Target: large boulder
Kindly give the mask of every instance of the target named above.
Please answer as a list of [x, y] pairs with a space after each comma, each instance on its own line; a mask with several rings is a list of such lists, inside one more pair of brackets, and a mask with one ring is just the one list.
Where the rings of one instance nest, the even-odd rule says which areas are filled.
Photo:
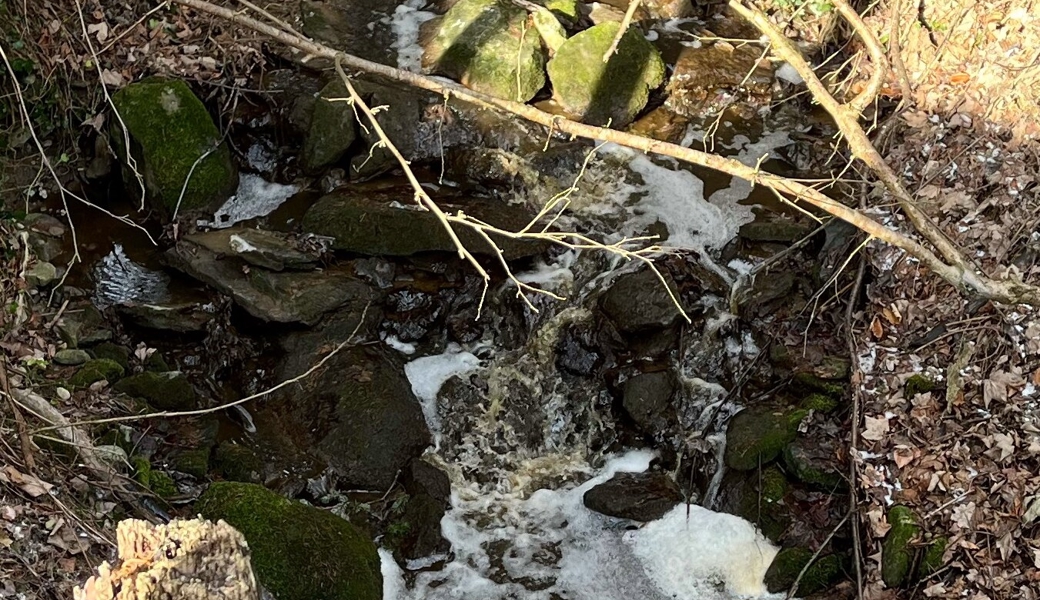
[[[366, 489], [388, 489], [410, 460], [419, 456], [432, 440], [420, 406], [404, 373], [403, 367], [379, 348], [351, 348], [333, 356], [322, 370], [303, 380], [278, 398], [272, 408], [285, 426], [307, 451], [336, 470], [345, 485]], [[327, 339], [336, 339], [325, 331], [293, 335], [285, 342], [286, 358], [278, 370], [279, 379], [294, 377], [304, 372], [328, 352]]]
[[329, 512], [287, 499], [259, 485], [244, 483], [223, 482], [212, 484], [195, 505], [196, 512], [213, 521], [223, 520], [242, 533], [248, 543], [254, 572], [260, 584], [280, 600], [382, 600], [382, 578], [377, 547], [349, 522]]
[[[171, 216], [179, 208], [180, 213], [216, 208], [236, 190], [238, 177], [227, 146], [221, 142], [222, 137], [205, 107], [184, 82], [179, 80], [148, 79], [125, 87], [114, 94], [112, 100], [130, 139], [129, 155], [135, 159], [137, 169], [143, 176], [149, 198], [161, 212]], [[136, 177], [130, 169], [126, 148], [119, 148], [124, 164], [124, 178], [129, 188], [136, 189]], [[117, 132], [112, 136], [117, 145], [122, 145], [123, 132]]]
[[508, 0], [459, 0], [444, 16], [435, 36], [425, 49], [423, 65], [427, 71], [452, 77], [472, 89], [498, 97], [521, 102], [529, 101], [545, 84], [544, 70], [546, 57], [539, 34], [533, 26], [528, 25], [528, 11]]
[[[336, 191], [322, 198], [307, 211], [302, 222], [303, 231], [333, 238], [333, 249], [360, 254], [382, 256], [406, 256], [424, 252], [456, 252], [455, 244], [433, 212], [418, 209], [415, 203], [413, 190], [409, 186], [358, 185]], [[460, 210], [484, 222], [506, 230], [519, 230], [529, 222], [530, 214], [523, 209], [490, 199], [433, 196], [443, 211], [453, 213]], [[537, 242], [521, 241], [490, 234], [508, 260], [535, 255], [543, 251], [547, 245]], [[493, 248], [473, 230], [455, 225], [454, 229], [465, 247], [476, 254], [490, 254]]]
[[596, 25], [574, 36], [561, 46], [547, 66], [555, 100], [567, 111], [579, 117], [584, 123], [621, 127], [631, 122], [646, 105], [651, 91], [660, 86], [664, 78], [665, 66], [660, 54], [642, 35], [636, 28], [629, 29], [623, 36], [616, 51], [605, 64], [603, 60], [620, 28], [620, 23], [609, 22]]

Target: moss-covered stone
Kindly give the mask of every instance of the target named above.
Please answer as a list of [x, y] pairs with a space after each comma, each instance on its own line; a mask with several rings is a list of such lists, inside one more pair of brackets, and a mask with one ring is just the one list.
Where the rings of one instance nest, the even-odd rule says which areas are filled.
[[303, 145], [301, 159], [304, 169], [312, 172], [334, 164], [340, 160], [357, 137], [357, 122], [353, 106], [348, 100], [349, 94], [342, 81], [337, 78], [322, 89], [315, 103], [307, 134]]
[[846, 482], [837, 469], [837, 465], [833, 457], [833, 447], [829, 444], [821, 444], [805, 438], [799, 438], [786, 446], [783, 451], [783, 462], [789, 473], [799, 480], [829, 492], [843, 491], [847, 487]]
[[75, 388], [80, 388], [87, 387], [99, 381], [105, 380], [111, 383], [118, 381], [124, 375], [124, 368], [118, 363], [109, 359], [92, 359], [83, 364], [69, 380], [69, 385]]
[[550, 11], [564, 23], [570, 25], [576, 23], [580, 16], [579, 7], [579, 2], [576, 0], [543, 0], [539, 3]]
[[176, 453], [169, 460], [170, 466], [175, 470], [192, 476], [198, 479], [204, 478], [208, 473], [210, 452], [209, 448], [195, 448], [191, 449], [186, 449]]
[[154, 469], [149, 460], [142, 456], [136, 456], [131, 459], [131, 463], [134, 468], [134, 479], [143, 486], [147, 488], [156, 495], [162, 498], [168, 498], [178, 494], [178, 490], [174, 481], [169, 475], [161, 471]]
[[530, 100], [545, 84], [545, 55], [537, 29], [528, 24], [528, 12], [508, 0], [459, 0], [444, 16], [435, 37], [425, 50], [422, 63], [427, 70], [454, 78], [472, 89], [498, 97], [523, 102]]
[[195, 509], [204, 517], [212, 520], [223, 519], [244, 535], [252, 553], [251, 561], [258, 581], [279, 600], [382, 600], [382, 584], [379, 558], [375, 545], [361, 534], [352, 524], [328, 512], [286, 499], [258, 485], [242, 483], [221, 482], [213, 484], [199, 499]]
[[786, 478], [780, 470], [774, 467], [771, 467], [763, 470], [761, 478], [761, 495], [763, 501], [772, 504], [781, 502], [787, 492], [788, 487], [788, 483]]
[[254, 450], [246, 446], [227, 441], [218, 445], [214, 454], [213, 467], [216, 474], [229, 481], [252, 483], [261, 483], [264, 470], [264, 461], [258, 456]]
[[794, 375], [793, 382], [796, 387], [800, 387], [805, 393], [818, 393], [837, 398], [843, 397], [845, 390], [845, 386], [840, 382], [824, 379], [818, 376], [808, 372], [801, 372]]
[[[811, 561], [814, 552], [806, 548], [785, 548], [779, 552], [767, 571], [764, 580], [769, 593], [780, 593], [789, 590], [805, 566]], [[799, 581], [797, 593], [799, 597], [823, 591], [835, 583], [841, 575], [843, 569], [842, 558], [836, 555], [819, 556], [809, 567]]]
[[160, 352], [156, 351], [149, 355], [144, 362], [144, 367], [146, 371], [157, 372], [168, 372], [172, 370], [163, 356]]
[[159, 410], [188, 410], [196, 407], [196, 394], [189, 381], [180, 372], [172, 371], [163, 373], [147, 372], [134, 375], [121, 380], [113, 387], [114, 391], [144, 400], [152, 407]]
[[59, 335], [69, 348], [80, 348], [110, 340], [113, 334], [108, 327], [104, 317], [93, 305], [88, 304], [68, 311], [57, 324], [56, 329]]
[[634, 27], [624, 34], [615, 54], [605, 64], [602, 60], [619, 30], [620, 23], [606, 22], [592, 27], [574, 36], [561, 46], [546, 67], [553, 86], [554, 97], [564, 109], [581, 117], [582, 122], [598, 125], [625, 126], [646, 106], [650, 92], [660, 86], [664, 79], [665, 67], [659, 52]]
[[726, 465], [737, 470], [752, 470], [775, 459], [796, 436], [799, 423], [809, 412], [804, 409], [765, 409], [757, 408], [742, 411], [732, 418], [727, 429], [727, 440], [725, 454]]
[[[112, 98], [131, 139], [130, 155], [135, 158], [139, 172], [143, 175], [149, 197], [155, 202], [157, 208], [169, 215], [173, 213], [184, 190], [179, 209], [181, 213], [192, 210], [213, 208], [233, 193], [237, 185], [237, 175], [227, 146], [221, 143], [221, 135], [203, 104], [183, 81], [152, 78], [123, 87]], [[131, 172], [126, 169], [126, 148], [119, 148], [129, 188], [135, 188], [136, 180]], [[111, 136], [120, 146], [123, 138], [122, 132]], [[191, 174], [186, 190], [183, 184]], [[206, 158], [195, 164], [207, 152]]]
[[881, 563], [882, 579], [888, 587], [898, 587], [907, 582], [913, 562], [913, 551], [911, 544], [919, 533], [920, 529], [913, 511], [907, 507], [898, 505], [892, 507], [888, 512], [887, 518], [891, 528], [883, 541]]
[[76, 366], [84, 364], [92, 358], [85, 350], [68, 348], [57, 351], [53, 358], [53, 362], [58, 365], [69, 366]]
[[94, 358], [107, 359], [114, 361], [120, 364], [126, 372], [130, 370], [130, 350], [123, 346], [109, 342], [103, 342], [92, 348], [91, 353]]
[[920, 562], [918, 570], [918, 579], [924, 579], [937, 572], [944, 564], [944, 556], [948, 543], [948, 538], [944, 537], [937, 537], [929, 543]]
[[936, 383], [930, 378], [924, 375], [919, 374], [915, 374], [906, 381], [904, 388], [904, 398], [913, 399], [916, 395], [933, 391], [936, 387]]
[[814, 393], [805, 397], [800, 403], [801, 407], [807, 410], [812, 410], [818, 412], [830, 412], [837, 408], [838, 404], [837, 400], [831, 396], [819, 393]]

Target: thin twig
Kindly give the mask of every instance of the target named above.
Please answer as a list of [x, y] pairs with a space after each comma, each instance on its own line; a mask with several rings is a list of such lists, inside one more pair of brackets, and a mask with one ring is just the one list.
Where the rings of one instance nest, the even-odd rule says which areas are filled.
[[859, 480], [857, 464], [858, 453], [861, 396], [860, 389], [862, 374], [859, 369], [859, 365], [854, 323], [856, 301], [862, 287], [866, 272], [867, 260], [861, 258], [852, 290], [850, 294], [845, 316], [847, 341], [849, 350], [852, 372], [850, 379], [850, 390], [852, 401], [849, 461], [849, 513], [852, 517], [853, 558], [855, 567], [858, 599], [863, 600], [863, 581], [861, 547], [858, 510], [858, 490]]
[[809, 560], [803, 567], [790, 588], [786, 597], [789, 600], [795, 596], [800, 582], [809, 568], [816, 560], [822, 552], [828, 545], [834, 536], [850, 517], [852, 513], [850, 510], [832, 530]]
[[21, 446], [23, 459], [27, 469], [32, 473], [35, 469], [35, 459], [30, 438], [25, 420], [14, 398], [11, 394], [11, 389], [7, 371], [6, 357], [0, 355], [0, 390], [7, 399], [15, 419]]
[[622, 39], [627, 32], [633, 19], [635, 13], [641, 4], [641, 0], [631, 0], [617, 32], [611, 44], [601, 60], [605, 63], [608, 62], [611, 56], [615, 54]]

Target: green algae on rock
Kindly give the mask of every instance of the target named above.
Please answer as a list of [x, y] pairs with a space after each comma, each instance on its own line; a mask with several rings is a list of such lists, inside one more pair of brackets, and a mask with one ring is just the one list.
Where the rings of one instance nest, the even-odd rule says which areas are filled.
[[907, 581], [912, 566], [913, 552], [911, 544], [920, 532], [920, 528], [916, 521], [916, 517], [912, 510], [904, 506], [898, 505], [892, 507], [888, 512], [887, 518], [891, 528], [884, 539], [882, 546], [881, 567], [882, 579], [888, 587], [898, 587]]
[[134, 479], [143, 486], [148, 489], [161, 498], [168, 498], [177, 494], [178, 490], [174, 481], [169, 475], [161, 471], [154, 469], [150, 462], [146, 457], [140, 456], [136, 456], [131, 459], [131, 463], [134, 468]]
[[375, 545], [358, 531], [351, 523], [329, 512], [287, 499], [259, 485], [244, 483], [221, 482], [212, 484], [196, 503], [196, 509], [203, 517], [213, 520], [223, 519], [243, 534], [252, 553], [252, 564], [258, 581], [280, 600], [382, 600], [382, 581], [379, 558]]
[[[765, 583], [770, 594], [788, 591], [797, 579], [802, 570], [811, 561], [814, 552], [806, 548], [797, 547], [780, 550], [765, 575]], [[806, 570], [799, 581], [797, 592], [799, 597], [823, 591], [836, 582], [843, 569], [842, 558], [836, 555], [819, 556]]]
[[123, 367], [118, 363], [109, 359], [93, 359], [84, 363], [70, 379], [68, 383], [73, 387], [78, 388], [87, 387], [97, 382], [104, 380], [110, 383], [116, 382], [124, 373]]
[[173, 371], [162, 373], [148, 371], [125, 378], [112, 387], [114, 391], [144, 400], [152, 407], [159, 410], [183, 410], [195, 408], [196, 402], [196, 394], [189, 381], [179, 372]]
[[727, 429], [725, 459], [727, 466], [737, 470], [750, 470], [775, 459], [796, 436], [798, 425], [809, 412], [804, 409], [774, 409], [754, 408], [742, 411], [732, 418]]
[[616, 128], [629, 124], [646, 105], [651, 91], [660, 86], [664, 79], [665, 66], [659, 52], [635, 29], [628, 30], [623, 36], [615, 54], [604, 64], [603, 59], [620, 27], [619, 23], [610, 22], [596, 25], [572, 37], [562, 45], [546, 67], [553, 86], [554, 99], [567, 111], [580, 116], [583, 122], [596, 125], [610, 125]]
[[533, 26], [528, 25], [528, 12], [508, 0], [460, 0], [444, 15], [437, 33], [424, 52], [423, 65], [427, 71], [452, 77], [471, 89], [498, 97], [521, 102], [529, 101], [545, 84], [545, 64], [546, 56], [539, 33]]
[[328, 84], [321, 90], [314, 106], [309, 128], [303, 144], [301, 159], [303, 168], [309, 172], [314, 172], [337, 163], [342, 158], [357, 136], [357, 121], [352, 103], [348, 101], [349, 94], [343, 82], [337, 79]]
[[[203, 104], [183, 81], [151, 78], [124, 87], [113, 95], [112, 99], [131, 140], [130, 153], [144, 179], [148, 196], [163, 213], [171, 215], [179, 208], [180, 212], [214, 208], [235, 191], [238, 177], [227, 146], [223, 144], [221, 135]], [[126, 147], [117, 149], [124, 161], [124, 178], [132, 189], [136, 180], [126, 158]], [[116, 132], [112, 137], [118, 146], [123, 146], [123, 132]]]

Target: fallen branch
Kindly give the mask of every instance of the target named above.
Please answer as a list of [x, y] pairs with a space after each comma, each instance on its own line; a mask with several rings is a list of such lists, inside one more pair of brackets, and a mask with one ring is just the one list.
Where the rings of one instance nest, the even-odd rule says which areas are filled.
[[[830, 198], [818, 190], [794, 180], [761, 171], [734, 160], [673, 144], [619, 131], [583, 124], [544, 112], [534, 107], [480, 93], [448, 80], [436, 79], [390, 67], [340, 52], [295, 33], [288, 32], [204, 0], [172, 0], [177, 4], [220, 17], [263, 34], [305, 53], [305, 60], [318, 57], [334, 60], [338, 57], [346, 67], [384, 77], [445, 96], [449, 96], [484, 107], [501, 110], [562, 133], [577, 137], [609, 142], [645, 152], [658, 154], [725, 173], [797, 198], [857, 227], [873, 237], [899, 248], [915, 258], [961, 292], [1009, 304], [1022, 303], [1040, 305], [1040, 288], [1012, 280], [995, 280], [974, 271], [944, 236], [934, 236], [937, 228], [909, 202], [911, 221], [926, 231], [922, 232], [944, 256], [950, 254], [952, 265], [945, 262], [929, 249], [905, 234], [885, 226], [860, 212]], [[874, 151], [874, 156], [880, 164], [882, 181], [888, 186], [894, 182], [900, 190], [896, 176]], [[803, 69], [811, 70], [798, 53], [794, 52]], [[860, 135], [856, 141], [870, 143], [856, 123]], [[844, 116], [849, 107], [839, 108], [838, 113]], [[813, 75], [812, 80], [823, 87]]]

